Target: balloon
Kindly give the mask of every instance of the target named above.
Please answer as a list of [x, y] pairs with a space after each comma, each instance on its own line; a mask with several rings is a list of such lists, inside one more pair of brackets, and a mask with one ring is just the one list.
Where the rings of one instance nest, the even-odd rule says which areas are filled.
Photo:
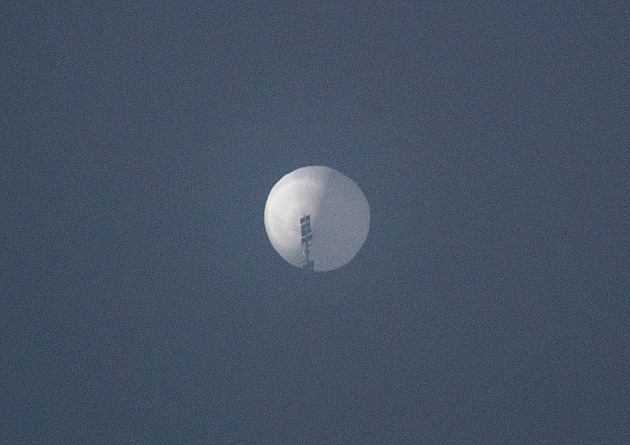
[[346, 176], [332, 168], [321, 166], [309, 166], [300, 168], [286, 175], [275, 184], [268, 197], [265, 208], [264, 217], [265, 228], [272, 246], [286, 261], [294, 266], [321, 272], [339, 268], [352, 260], [366, 240], [369, 229], [370, 211], [366, 198], [356, 183]]

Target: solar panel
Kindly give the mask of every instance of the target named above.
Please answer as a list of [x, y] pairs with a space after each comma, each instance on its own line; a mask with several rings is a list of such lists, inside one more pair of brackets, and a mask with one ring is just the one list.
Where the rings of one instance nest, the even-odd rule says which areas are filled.
[[310, 259], [309, 250], [310, 242], [312, 241], [313, 237], [310, 224], [310, 214], [300, 218], [301, 230], [301, 243], [303, 247], [304, 255], [304, 262], [302, 268], [306, 270], [314, 270], [314, 262]]

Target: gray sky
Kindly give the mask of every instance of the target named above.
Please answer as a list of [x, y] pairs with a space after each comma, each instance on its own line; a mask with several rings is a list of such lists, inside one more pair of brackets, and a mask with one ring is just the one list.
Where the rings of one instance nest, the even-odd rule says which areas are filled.
[[[624, 443], [630, 436], [629, 262], [630, 8], [626, 2], [381, 2], [150, 2], [136, 1], [124, 6], [70, 2], [4, 2], [0, 8], [0, 221], [0, 443]], [[327, 165], [351, 177], [363, 189], [371, 208], [371, 233], [355, 260], [337, 271], [309, 276], [285, 263], [272, 248], [264, 231], [263, 212], [268, 191], [284, 174], [305, 165]]]

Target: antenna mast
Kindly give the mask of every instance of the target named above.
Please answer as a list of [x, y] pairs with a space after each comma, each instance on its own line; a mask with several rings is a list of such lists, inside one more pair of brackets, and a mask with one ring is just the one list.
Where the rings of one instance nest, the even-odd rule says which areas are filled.
[[300, 219], [301, 233], [301, 241], [304, 257], [304, 261], [302, 267], [303, 271], [304, 270], [314, 271], [314, 262], [310, 258], [310, 245], [313, 237], [310, 222], [310, 215], [306, 215]]

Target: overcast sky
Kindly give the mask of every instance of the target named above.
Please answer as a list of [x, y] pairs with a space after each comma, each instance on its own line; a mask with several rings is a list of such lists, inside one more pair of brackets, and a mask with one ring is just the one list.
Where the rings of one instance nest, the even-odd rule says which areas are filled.
[[[630, 7], [627, 2], [443, 1], [161, 2], [1, 2], [0, 22], [0, 444], [164, 443], [375, 444], [460, 443], [627, 443], [630, 439], [630, 223]], [[331, 273], [307, 274], [283, 261], [272, 248], [263, 226], [266, 195], [283, 175], [305, 165], [327, 165], [351, 177], [364, 191], [372, 211], [368, 240], [351, 263]]]

